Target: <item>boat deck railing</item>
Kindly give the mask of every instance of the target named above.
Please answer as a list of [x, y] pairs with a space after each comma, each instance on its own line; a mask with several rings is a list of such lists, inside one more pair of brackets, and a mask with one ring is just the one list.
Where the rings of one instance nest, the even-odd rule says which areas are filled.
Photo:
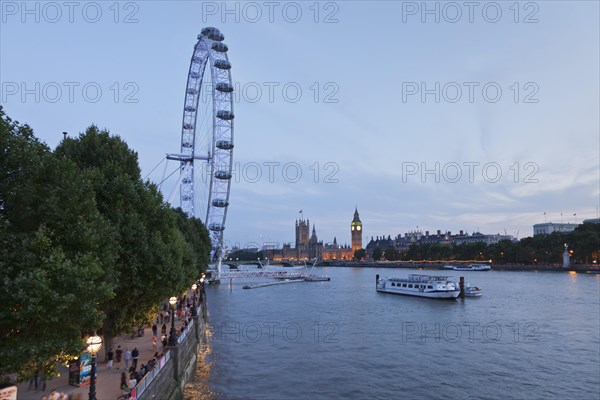
[[229, 278], [233, 279], [237, 278], [239, 279], [244, 278], [301, 278], [305, 274], [300, 271], [296, 270], [292, 271], [272, 271], [253, 270], [249, 271], [222, 271], [220, 275], [220, 279], [225, 279]]

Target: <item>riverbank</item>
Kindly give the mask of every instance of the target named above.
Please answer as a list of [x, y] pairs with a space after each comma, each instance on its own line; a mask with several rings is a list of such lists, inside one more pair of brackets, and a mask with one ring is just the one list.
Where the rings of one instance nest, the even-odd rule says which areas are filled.
[[[119, 346], [124, 350], [137, 348], [139, 352], [139, 360], [136, 371], [153, 359], [156, 353], [160, 354], [151, 370], [130, 390], [122, 390], [121, 385], [121, 374], [127, 371], [125, 362], [117, 363], [115, 358], [113, 366], [109, 367], [103, 348], [98, 354], [96, 376], [96, 400], [115, 400], [119, 399], [138, 400], [164, 399], [181, 400], [183, 393], [183, 388], [190, 378], [195, 367], [197, 350], [200, 342], [204, 336], [206, 315], [206, 296], [203, 290], [194, 313], [188, 318], [175, 314], [174, 325], [176, 332], [180, 332], [174, 346], [163, 346], [161, 342], [155, 343], [153, 339], [153, 332], [151, 326], [146, 326], [141, 334], [123, 334], [113, 338], [113, 350]], [[64, 394], [70, 399], [79, 400], [88, 399], [89, 385], [76, 386], [69, 384], [69, 367], [60, 364], [57, 368], [57, 375], [49, 381], [39, 382], [37, 386], [28, 382], [19, 383], [17, 391], [17, 400], [38, 400], [42, 398], [50, 398], [51, 393]], [[172, 325], [164, 322], [168, 330]], [[188, 323], [184, 328], [183, 322]]]
[[[360, 262], [344, 261], [340, 262], [322, 261], [316, 265], [323, 267], [381, 268], [416, 269], [439, 270], [447, 270], [443, 266], [452, 265], [462, 265], [459, 263], [445, 262], [447, 263], [409, 262], [380, 261], [376, 262]], [[527, 271], [550, 272], [566, 272], [573, 271], [581, 273], [600, 273], [600, 266], [588, 265], [572, 265], [568, 270], [559, 265], [539, 265], [503, 264], [491, 264], [492, 270], [503, 271]]]

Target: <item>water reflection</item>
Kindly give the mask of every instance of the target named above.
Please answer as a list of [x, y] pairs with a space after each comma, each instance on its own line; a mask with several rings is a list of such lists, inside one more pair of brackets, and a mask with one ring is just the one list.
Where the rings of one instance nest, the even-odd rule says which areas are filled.
[[205, 340], [200, 344], [197, 361], [195, 375], [193, 380], [184, 386], [184, 400], [213, 400], [219, 398], [219, 394], [211, 390], [209, 383], [212, 373], [215, 367], [214, 357], [212, 352], [213, 326], [207, 323], [205, 326], [204, 336]]

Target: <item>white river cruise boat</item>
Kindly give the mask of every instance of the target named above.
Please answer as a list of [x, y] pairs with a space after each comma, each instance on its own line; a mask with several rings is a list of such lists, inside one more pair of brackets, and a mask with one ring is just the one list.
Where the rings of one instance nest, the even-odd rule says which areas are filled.
[[456, 299], [460, 293], [460, 288], [458, 282], [450, 281], [448, 276], [435, 276], [416, 274], [412, 274], [407, 278], [389, 277], [380, 279], [378, 274], [376, 278], [376, 291], [381, 292], [422, 297], [438, 299]]

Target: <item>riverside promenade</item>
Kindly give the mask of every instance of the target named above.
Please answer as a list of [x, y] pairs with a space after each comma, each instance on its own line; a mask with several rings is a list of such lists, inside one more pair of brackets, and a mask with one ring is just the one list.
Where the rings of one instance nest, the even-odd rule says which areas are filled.
[[[42, 391], [39, 384], [37, 392], [33, 387], [29, 391], [29, 382], [23, 382], [18, 387], [17, 400], [40, 400], [44, 395], [48, 397], [52, 390], [67, 394], [70, 400], [88, 400], [89, 385], [82, 387], [71, 386], [68, 382], [69, 376], [68, 367], [63, 365], [57, 368], [60, 375], [51, 380], [46, 382], [46, 388]], [[98, 354], [97, 361], [96, 396], [97, 400], [117, 400], [125, 390], [120, 390], [121, 374], [125, 369], [125, 363], [123, 359], [120, 368], [116, 363], [116, 356], [112, 369], [108, 369], [105, 357], [104, 343]], [[137, 333], [132, 339], [131, 334], [118, 336], [113, 339], [113, 352], [120, 345], [124, 352], [128, 347], [131, 351], [135, 347], [139, 349], [138, 371], [143, 363], [145, 364], [154, 357], [153, 344], [153, 336], [151, 327], [146, 327], [143, 336], [139, 337]], [[164, 352], [160, 338], [161, 334], [160, 329], [162, 325], [158, 325], [158, 338], [157, 349], [159, 354]], [[175, 318], [175, 326], [178, 332], [184, 320]], [[167, 335], [172, 324], [168, 323]]]

